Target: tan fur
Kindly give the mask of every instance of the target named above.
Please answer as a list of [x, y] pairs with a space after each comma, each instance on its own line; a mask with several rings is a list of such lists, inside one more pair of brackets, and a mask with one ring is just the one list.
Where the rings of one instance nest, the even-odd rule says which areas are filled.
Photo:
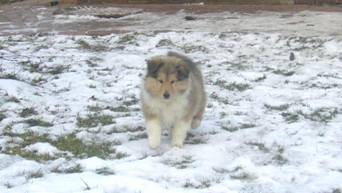
[[[196, 65], [189, 59], [184, 56], [171, 52], [166, 56], [156, 56], [147, 61], [148, 65], [148, 70], [145, 78], [141, 95], [143, 112], [146, 122], [147, 130], [149, 138], [149, 144], [151, 148], [155, 148], [160, 145], [161, 129], [166, 128], [171, 128], [172, 145], [182, 147], [187, 131], [191, 128], [195, 128], [199, 126], [203, 115], [206, 103], [206, 98], [204, 90], [203, 79], [201, 73]], [[169, 95], [166, 100], [165, 95]]]

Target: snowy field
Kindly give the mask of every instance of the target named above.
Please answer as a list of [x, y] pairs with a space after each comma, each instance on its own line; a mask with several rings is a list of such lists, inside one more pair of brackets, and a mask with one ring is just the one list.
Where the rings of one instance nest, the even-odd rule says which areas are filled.
[[[317, 36], [289, 34], [278, 32], [179, 32], [147, 32], [116, 34], [101, 37], [56, 35], [32, 36], [18, 35], [0, 36], [0, 193], [102, 193], [176, 193], [180, 192], [215, 193], [342, 193], [342, 36], [327, 35]], [[208, 99], [206, 111], [201, 127], [189, 133], [184, 148], [171, 148], [169, 138], [167, 131], [163, 136], [162, 146], [157, 150], [149, 150], [147, 143], [147, 137], [139, 102], [139, 90], [145, 70], [145, 59], [158, 54], [165, 54], [169, 49], [186, 54], [199, 64], [204, 74]]]

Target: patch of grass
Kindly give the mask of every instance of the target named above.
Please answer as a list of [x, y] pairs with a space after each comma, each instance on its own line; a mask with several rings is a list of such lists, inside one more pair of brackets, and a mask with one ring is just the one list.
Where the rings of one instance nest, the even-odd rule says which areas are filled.
[[[228, 61], [223, 62], [221, 65], [227, 66], [226, 65], [230, 66], [225, 70], [229, 71], [233, 70], [238, 71], [247, 70], [245, 69], [251, 68], [247, 65], [245, 64], [249, 63], [241, 59], [242, 60], [237, 63], [232, 62]], [[240, 56], [239, 57], [240, 59]]]
[[129, 112], [129, 110], [127, 106], [125, 106], [121, 105], [121, 106], [110, 108], [111, 111], [118, 112]]
[[45, 80], [41, 77], [33, 79], [32, 78], [31, 85], [37, 86], [35, 85], [40, 85], [38, 84], [42, 82]]
[[33, 116], [31, 115], [36, 115], [38, 114], [36, 110], [32, 107], [28, 108], [26, 108], [22, 109], [22, 110], [19, 114], [20, 116], [25, 118], [26, 117]]
[[[3, 185], [8, 189], [10, 189], [14, 187], [14, 185], [10, 184], [12, 183], [7, 182]], [[1, 4], [1, 3], [0, 2], [0, 4]]]
[[278, 69], [276, 70], [274, 70], [273, 73], [279, 75], [288, 76], [292, 76], [294, 73], [295, 75], [295, 71], [284, 70]]
[[199, 136], [195, 136], [194, 134], [190, 133], [188, 133], [186, 138], [185, 140], [185, 144], [206, 144], [207, 142], [207, 140], [202, 138]]
[[86, 65], [87, 63], [88, 67], [93, 67], [91, 68], [95, 67], [98, 67], [100, 62], [104, 61], [103, 60], [103, 58], [97, 57], [91, 57], [87, 60], [86, 61]]
[[115, 173], [112, 169], [107, 167], [103, 167], [103, 168], [96, 169], [96, 171], [94, 171], [98, 174], [103, 175], [114, 175]]
[[251, 89], [251, 86], [249, 84], [241, 83], [232, 82], [234, 83], [228, 83], [224, 80], [217, 80], [217, 81], [213, 83], [213, 84], [225, 89], [233, 91], [238, 91], [242, 92], [246, 90]]
[[186, 182], [183, 186], [185, 188], [191, 188], [200, 189], [209, 188], [211, 186], [212, 182], [208, 179], [202, 179], [198, 182], [200, 183], [193, 184], [195, 183], [191, 183], [188, 179]]
[[229, 126], [223, 125], [221, 127], [222, 129], [230, 132], [234, 132], [242, 129], [246, 129], [255, 127], [257, 125], [250, 123], [244, 123], [242, 124], [237, 126], [233, 126], [227, 125]]
[[233, 174], [230, 174], [230, 176], [232, 179], [239, 180], [251, 181], [251, 180], [255, 179], [255, 177], [244, 171], [236, 173]]
[[[11, 133], [8, 131], [2, 135], [13, 137], [20, 137], [23, 141], [17, 146], [12, 147], [4, 150], [4, 153], [14, 155], [18, 155], [27, 159], [39, 161], [41, 162], [55, 159], [56, 157], [48, 155], [49, 154], [39, 155], [33, 152], [29, 152], [23, 149], [25, 147], [32, 144], [39, 142], [45, 142], [49, 143], [54, 146], [58, 149], [62, 151], [71, 152], [75, 157], [82, 158], [92, 157], [95, 156], [104, 159], [109, 157], [116, 152], [115, 157], [121, 158], [128, 156], [116, 151], [112, 149], [113, 143], [96, 143], [96, 142], [89, 144], [84, 143], [83, 141], [77, 138], [75, 134], [70, 134], [59, 138], [56, 140], [49, 139], [47, 135], [38, 135], [31, 132], [21, 134], [17, 134]], [[63, 153], [61, 156], [65, 156]]]
[[38, 170], [39, 171], [36, 171], [28, 174], [30, 175], [26, 176], [26, 179], [39, 178], [43, 177], [44, 175], [42, 171]]
[[127, 100], [123, 101], [123, 103], [125, 106], [129, 106], [133, 105], [138, 104], [139, 100], [139, 99], [134, 96], [131, 98], [129, 99], [131, 100]]
[[115, 157], [113, 158], [118, 159], [122, 159], [129, 156], [127, 153], [120, 152], [116, 152], [115, 155]]
[[332, 193], [342, 193], [342, 190], [340, 188], [337, 188], [333, 189]]
[[[217, 100], [217, 101], [222, 103], [226, 105], [229, 104], [229, 100], [226, 98], [220, 97], [217, 95], [218, 94], [214, 92], [210, 94], [210, 98]], [[210, 108], [213, 106], [209, 104], [208, 103], [208, 108]]]
[[288, 112], [284, 112], [282, 113], [281, 114], [283, 118], [284, 118], [286, 122], [291, 123], [297, 122], [299, 119], [299, 115], [295, 113]]
[[66, 168], [57, 167], [51, 170], [51, 172], [58, 173], [80, 173], [82, 172], [82, 168], [80, 164], [76, 164]]
[[118, 133], [135, 132], [144, 132], [146, 130], [145, 127], [139, 126], [133, 127], [129, 125], [125, 125], [119, 128], [115, 126], [110, 129], [112, 130], [109, 130], [105, 133], [109, 135], [110, 135], [114, 133]]
[[67, 151], [72, 153], [75, 156], [80, 158], [93, 157], [93, 156], [98, 157], [104, 159], [110, 156], [111, 153], [113, 153], [113, 150], [111, 149], [112, 145], [111, 143], [97, 143], [87, 144], [85, 143], [81, 140], [77, 138], [75, 134], [70, 134], [63, 137], [58, 138], [58, 139], [54, 144], [57, 148], [63, 151]]
[[6, 116], [4, 113], [4, 112], [0, 112], [0, 122], [7, 117]]
[[91, 106], [87, 106], [87, 109], [92, 112], [99, 112], [103, 110], [103, 108], [98, 105], [93, 105]]
[[77, 119], [77, 123], [76, 123], [78, 127], [87, 128], [95, 127], [99, 125], [99, 124], [103, 125], [107, 125], [115, 123], [113, 120], [114, 117], [110, 115], [91, 114], [90, 114], [88, 114], [87, 117], [80, 117], [78, 114]]
[[55, 75], [57, 75], [63, 73], [70, 68], [68, 67], [70, 66], [59, 65], [54, 66], [53, 68], [49, 68], [47, 72], [50, 74]]
[[312, 121], [319, 122], [327, 123], [336, 117], [338, 113], [338, 109], [335, 107], [331, 108], [319, 108], [310, 113], [304, 113], [304, 112], [300, 110], [295, 112], [284, 112], [281, 114], [285, 119], [286, 121], [291, 123], [294, 122], [298, 121], [300, 116], [304, 117], [304, 118]]
[[156, 47], [170, 47], [171, 46], [172, 47], [176, 45], [170, 40], [168, 39], [162, 39], [157, 43]]
[[209, 52], [208, 48], [205, 47], [201, 45], [193, 45], [187, 44], [183, 46], [182, 49], [183, 49], [185, 53], [200, 52], [207, 53]]
[[88, 66], [88, 67], [95, 68], [93, 67], [98, 67], [99, 66], [98, 63], [94, 62], [96, 61], [86, 60], [86, 62]]
[[312, 49], [310, 50], [316, 49], [322, 46], [324, 42], [323, 40], [315, 38], [309, 37], [301, 37], [297, 36], [295, 37], [289, 37], [286, 43], [287, 46], [291, 47], [294, 51], [298, 51], [306, 49]]
[[146, 139], [147, 137], [147, 133], [145, 132], [142, 133], [134, 134], [129, 135], [129, 141], [133, 141], [141, 139]]
[[52, 160], [56, 158], [47, 154], [36, 154], [35, 152], [31, 152], [24, 149], [26, 146], [39, 142], [47, 142], [52, 144], [54, 142], [50, 139], [49, 139], [47, 135], [39, 135], [32, 133], [34, 132], [29, 132], [20, 134], [12, 133], [11, 128], [10, 126], [7, 126], [4, 131], [2, 135], [12, 137], [17, 137], [22, 139], [21, 143], [14, 146], [8, 147], [2, 151], [3, 153], [11, 155], [17, 155], [22, 157], [26, 159], [33, 160], [40, 162], [42, 162]]
[[46, 127], [50, 127], [54, 125], [53, 124], [39, 119], [28, 119], [23, 122], [26, 123], [31, 127], [34, 126]]
[[80, 39], [75, 42], [80, 45], [78, 46], [83, 49], [91, 49], [91, 47], [89, 43], [84, 40]]
[[226, 174], [231, 172], [227, 169], [223, 168], [212, 168], [216, 173], [221, 174]]
[[48, 136], [47, 134], [43, 135], [39, 135], [34, 133], [35, 132], [28, 132], [19, 134], [13, 133], [11, 133], [10, 128], [9, 128], [5, 135], [13, 137], [19, 137], [23, 139], [23, 141], [20, 145], [23, 147], [39, 142], [45, 142], [52, 143], [52, 141]]
[[37, 72], [38, 73], [42, 73], [42, 69], [40, 65], [40, 63], [36, 63], [28, 60], [26, 61], [22, 61], [21, 60], [20, 65], [22, 65], [24, 69], [29, 71], [31, 73]]
[[264, 80], [268, 77], [264, 74], [262, 76], [257, 78], [258, 79], [253, 80], [256, 82], [259, 82]]
[[136, 39], [136, 35], [138, 34], [135, 33], [133, 34], [128, 34], [121, 36], [117, 42], [119, 44], [130, 44], [135, 43]]
[[2, 74], [0, 75], [0, 79], [9, 79], [16, 80], [20, 80], [18, 76], [16, 75], [18, 74], [12, 73], [10, 74]]
[[244, 168], [240, 166], [237, 166], [237, 167], [230, 171], [229, 170], [231, 179], [240, 180], [250, 181], [255, 179], [256, 177], [244, 170]]
[[20, 100], [14, 96], [12, 96], [8, 98], [7, 101], [7, 102], [20, 103]]
[[15, 135], [17, 135], [12, 132], [12, 126], [10, 125], [6, 125], [3, 129], [1, 134], [4, 136], [13, 137]]
[[17, 146], [6, 148], [3, 152], [3, 153], [11, 155], [16, 155], [24, 158], [29, 160], [33, 160], [38, 162], [42, 162], [52, 160], [56, 158], [51, 156], [47, 154], [45, 154], [39, 155], [33, 152], [31, 152], [24, 150], [22, 145], [19, 146]]
[[317, 109], [313, 112], [309, 114], [304, 114], [304, 117], [312, 121], [322, 122], [326, 123], [330, 121], [334, 118], [335, 118], [338, 113], [338, 112], [337, 108], [320, 108], [318, 109]]
[[96, 88], [96, 85], [91, 84], [87, 86], [90, 88]]
[[193, 138], [189, 140], [186, 140], [185, 143], [187, 144], [206, 144], [207, 142], [207, 140], [200, 138]]
[[279, 165], [283, 165], [287, 163], [288, 161], [286, 157], [285, 158], [283, 154], [284, 152], [284, 148], [282, 147], [278, 147], [278, 148], [275, 154], [272, 158], [273, 161], [275, 161], [275, 163]]
[[274, 105], [264, 104], [264, 105], [267, 109], [280, 111], [284, 111], [288, 109], [289, 108], [289, 104], [285, 104], [276, 106]]
[[164, 164], [174, 167], [178, 169], [184, 169], [189, 167], [194, 161], [192, 158], [192, 156], [183, 156], [181, 160], [172, 160], [168, 159], [163, 161]]
[[263, 143], [253, 142], [249, 142], [245, 144], [249, 145], [254, 146], [258, 148], [258, 150], [262, 151], [262, 152], [266, 153], [270, 152], [270, 148], [269, 150]]
[[81, 173], [82, 172], [82, 168], [80, 164], [76, 164], [75, 166], [67, 168], [68, 169], [64, 170], [64, 173]]

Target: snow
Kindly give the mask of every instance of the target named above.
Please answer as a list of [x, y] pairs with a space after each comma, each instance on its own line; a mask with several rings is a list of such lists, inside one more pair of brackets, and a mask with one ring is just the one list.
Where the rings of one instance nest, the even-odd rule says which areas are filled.
[[39, 155], [46, 155], [52, 156], [59, 152], [57, 148], [53, 146], [48, 143], [43, 143], [39, 142], [25, 147], [24, 149], [28, 151], [37, 153]]
[[[306, 193], [337, 192], [342, 191], [342, 129], [342, 79], [341, 73], [342, 35], [333, 35], [328, 32], [316, 37], [317, 31], [295, 34], [264, 27], [268, 21], [267, 16], [277, 13], [256, 13], [260, 31], [244, 31], [204, 30], [203, 21], [194, 21], [195, 31], [152, 32], [148, 31], [100, 36], [42, 35], [32, 36], [21, 35], [1, 36], [0, 41], [0, 82], [0, 192], [13, 193], [26, 192], [30, 193], [43, 192], [65, 193], [69, 192], [142, 193], [167, 192], [234, 193], [240, 192], [251, 193], [286, 192]], [[163, 135], [161, 148], [154, 150], [149, 149], [142, 114], [140, 110], [139, 95], [142, 77], [145, 72], [145, 59], [158, 54], [165, 54], [169, 49], [184, 53], [198, 62], [203, 72], [208, 99], [205, 116], [200, 128], [191, 131], [183, 148], [172, 148], [167, 132]], [[91, 127], [81, 125], [81, 120], [95, 115], [108, 117], [91, 119]], [[315, 12], [298, 13], [306, 23]], [[33, 108], [37, 113], [22, 115], [26, 108]], [[66, 148], [60, 144], [60, 140], [71, 138]], [[44, 121], [43, 123], [27, 123], [31, 119]], [[230, 13], [243, 18], [248, 16], [236, 13]], [[295, 59], [290, 61], [290, 53], [294, 53]], [[100, 154], [93, 155], [95, 146]], [[174, 18], [170, 16], [169, 20], [178, 19], [177, 13]], [[51, 156], [46, 160], [42, 159], [47, 155]], [[44, 126], [46, 121], [52, 126]], [[318, 17], [326, 17], [323, 13]], [[143, 12], [139, 17], [145, 17]]]

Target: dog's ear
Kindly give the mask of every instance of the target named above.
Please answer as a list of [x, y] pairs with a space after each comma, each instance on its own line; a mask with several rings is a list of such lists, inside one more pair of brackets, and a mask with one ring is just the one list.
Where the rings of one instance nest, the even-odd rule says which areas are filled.
[[187, 65], [177, 65], [176, 68], [177, 75], [177, 79], [180, 81], [185, 80], [189, 78], [189, 75], [190, 71]]
[[146, 60], [147, 66], [147, 76], [154, 77], [152, 78], [157, 78], [157, 75], [160, 68], [164, 65], [160, 60], [154, 59], [153, 58], [151, 59]]

